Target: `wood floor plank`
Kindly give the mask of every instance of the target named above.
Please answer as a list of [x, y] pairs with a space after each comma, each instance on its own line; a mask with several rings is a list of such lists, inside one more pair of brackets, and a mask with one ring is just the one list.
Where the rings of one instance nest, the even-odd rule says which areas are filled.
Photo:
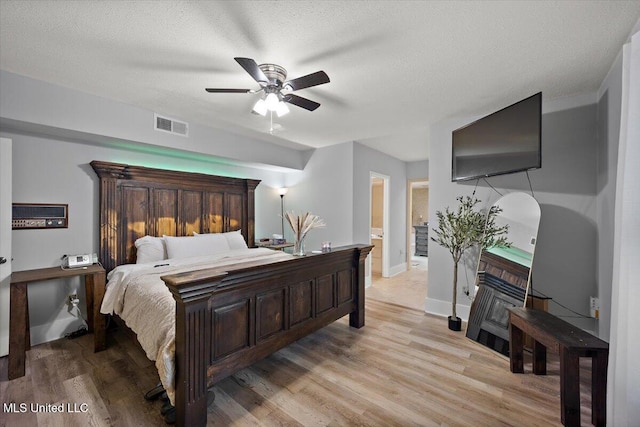
[[[445, 319], [427, 315], [420, 311], [367, 298], [366, 307], [366, 326], [361, 329], [350, 328], [346, 317], [258, 362], [215, 385], [216, 400], [208, 407], [208, 426], [432, 426], [560, 426], [559, 379], [559, 360], [549, 354], [548, 376], [532, 375], [530, 355], [525, 356], [525, 374], [511, 374], [508, 358], [466, 338], [463, 332], [449, 332]], [[65, 339], [37, 346], [27, 353], [27, 376], [10, 381], [6, 381], [6, 372], [0, 373], [0, 396], [3, 402], [50, 404], [66, 403], [75, 404], [88, 403], [89, 413], [49, 416], [45, 414], [0, 412], [0, 426], [148, 426], [165, 425], [159, 410], [163, 402], [147, 402], [142, 398], [145, 392], [155, 386], [158, 380], [154, 365], [125, 333], [116, 329], [108, 334], [108, 350], [93, 354], [91, 335], [71, 340]], [[581, 418], [584, 425], [590, 424], [590, 367], [587, 361], [581, 362]], [[6, 360], [1, 360], [0, 369], [7, 370]]]

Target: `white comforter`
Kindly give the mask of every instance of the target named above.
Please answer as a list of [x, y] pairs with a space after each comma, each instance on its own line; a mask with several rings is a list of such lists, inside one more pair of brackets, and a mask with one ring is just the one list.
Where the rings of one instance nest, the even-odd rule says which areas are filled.
[[121, 265], [109, 273], [107, 286], [101, 309], [102, 314], [116, 314], [124, 320], [127, 326], [137, 334], [137, 338], [149, 359], [155, 362], [162, 383], [173, 405], [174, 403], [174, 391], [175, 323], [175, 300], [160, 277], [164, 275], [213, 267], [223, 267], [238, 263], [263, 259], [277, 261], [292, 257], [284, 252], [262, 248], [233, 250], [218, 255], [179, 259], [171, 259], [153, 263]]

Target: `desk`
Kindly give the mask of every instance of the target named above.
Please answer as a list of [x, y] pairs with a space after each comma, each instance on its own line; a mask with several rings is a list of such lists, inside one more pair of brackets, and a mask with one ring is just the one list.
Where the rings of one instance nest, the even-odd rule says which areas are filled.
[[580, 392], [579, 357], [592, 357], [592, 424], [603, 427], [606, 423], [606, 392], [608, 353], [609, 345], [600, 339], [544, 311], [517, 307], [509, 309], [510, 355], [510, 368], [512, 373], [523, 373], [523, 333], [529, 335], [533, 341], [533, 374], [546, 375], [546, 353], [547, 347], [560, 355], [560, 376], [561, 420], [564, 426], [580, 426]]
[[106, 348], [106, 317], [99, 312], [102, 300], [104, 296], [106, 275], [103, 267], [99, 265], [93, 265], [86, 268], [67, 269], [63, 270], [59, 267], [54, 267], [13, 272], [10, 281], [10, 306], [9, 359], [8, 377], [9, 381], [25, 375], [25, 352], [30, 349], [30, 334], [27, 285], [31, 283], [61, 278], [84, 276], [85, 284], [87, 312], [87, 320], [89, 331], [94, 333], [94, 351], [98, 352]]

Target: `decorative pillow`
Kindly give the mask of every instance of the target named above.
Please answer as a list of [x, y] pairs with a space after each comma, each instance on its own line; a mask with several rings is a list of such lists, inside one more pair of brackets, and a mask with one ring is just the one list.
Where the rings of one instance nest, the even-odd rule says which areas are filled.
[[230, 250], [229, 244], [224, 236], [217, 234], [201, 235], [197, 238], [189, 236], [182, 237], [164, 236], [167, 249], [168, 258], [182, 258], [208, 255], [212, 255]]
[[226, 239], [231, 250], [242, 249], [247, 249], [248, 247], [245, 240], [241, 233], [241, 230], [237, 230], [237, 231], [221, 233], [215, 233], [201, 234], [194, 232], [194, 236], [199, 237], [213, 235], [223, 235]]
[[136, 255], [136, 263], [142, 263], [162, 261], [167, 258], [166, 246], [163, 238], [149, 236], [147, 235], [136, 240], [134, 244], [137, 250]]

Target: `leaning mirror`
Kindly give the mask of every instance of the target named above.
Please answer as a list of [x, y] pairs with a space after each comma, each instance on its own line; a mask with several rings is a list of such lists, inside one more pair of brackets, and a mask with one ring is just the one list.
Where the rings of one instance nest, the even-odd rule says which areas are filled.
[[525, 306], [530, 287], [530, 282], [540, 217], [540, 206], [533, 197], [525, 193], [511, 193], [499, 199], [494, 205], [500, 209], [495, 219], [496, 226], [508, 226], [507, 240], [511, 243], [509, 247], [496, 246], [487, 248], [481, 252], [476, 276], [476, 294], [471, 307], [466, 336], [504, 354], [508, 354], [508, 307]]

